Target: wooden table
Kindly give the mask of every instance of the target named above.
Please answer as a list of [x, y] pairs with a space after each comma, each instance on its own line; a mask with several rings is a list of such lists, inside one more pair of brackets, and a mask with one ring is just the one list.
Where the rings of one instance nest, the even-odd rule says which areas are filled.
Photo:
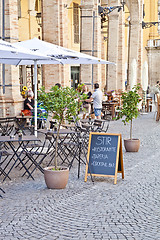
[[148, 97], [146, 100], [146, 111], [149, 112], [150, 111], [151, 113], [152, 109], [152, 106], [150, 105], [152, 102], [152, 97]]
[[110, 101], [111, 102], [104, 102], [103, 101], [102, 106], [106, 108], [111, 109], [111, 113], [112, 121], [115, 117], [115, 109], [117, 105], [118, 107], [119, 103], [118, 102], [114, 102]]

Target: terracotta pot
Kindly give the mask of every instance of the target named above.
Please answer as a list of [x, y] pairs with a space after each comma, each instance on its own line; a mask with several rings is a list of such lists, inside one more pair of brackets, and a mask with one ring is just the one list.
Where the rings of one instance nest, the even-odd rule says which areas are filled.
[[68, 182], [69, 174], [69, 168], [65, 167], [58, 167], [62, 169], [61, 170], [57, 170], [57, 171], [52, 170], [53, 167], [54, 169], [54, 166], [51, 166], [49, 167], [44, 168], [44, 176], [45, 182], [48, 188], [51, 189], [64, 189], [66, 186]]
[[128, 139], [124, 140], [124, 145], [127, 152], [138, 152], [140, 145], [140, 140], [138, 139]]

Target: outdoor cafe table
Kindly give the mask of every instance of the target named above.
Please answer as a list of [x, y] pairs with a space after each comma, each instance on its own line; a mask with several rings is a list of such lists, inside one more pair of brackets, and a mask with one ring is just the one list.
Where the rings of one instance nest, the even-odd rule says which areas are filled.
[[[40, 141], [38, 138], [33, 135], [26, 136], [26, 135], [21, 138], [20, 138], [17, 136], [12, 137], [8, 136], [0, 136], [0, 148], [4, 147], [4, 146], [8, 148], [6, 149], [11, 149], [13, 153], [10, 160], [9, 161], [10, 163], [13, 162], [9, 170], [6, 174], [8, 175], [2, 180], [4, 181], [9, 174], [17, 163], [20, 163], [25, 170], [31, 178], [34, 179], [30, 172], [25, 163], [25, 161], [23, 161], [24, 157], [23, 154], [28, 153], [27, 146], [29, 143], [30, 142], [35, 142]], [[41, 170], [39, 165], [38, 167], [36, 161], [34, 161], [33, 157], [27, 154], [28, 157], [32, 162], [36, 166]]]

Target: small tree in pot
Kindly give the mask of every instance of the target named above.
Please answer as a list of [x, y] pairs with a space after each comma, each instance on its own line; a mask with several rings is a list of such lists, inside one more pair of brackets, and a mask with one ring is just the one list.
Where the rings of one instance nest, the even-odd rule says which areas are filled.
[[[135, 152], [139, 150], [140, 142], [140, 140], [138, 139], [133, 139], [132, 135], [133, 127], [133, 119], [138, 117], [139, 113], [138, 109], [138, 105], [141, 98], [138, 92], [140, 88], [140, 84], [136, 84], [130, 91], [122, 93], [122, 98], [121, 96], [122, 102], [122, 106], [119, 110], [119, 113], [117, 118], [116, 118], [117, 120], [124, 117], [126, 118], [122, 119], [122, 121], [126, 126], [126, 123], [130, 123], [130, 139], [126, 140], [124, 140], [124, 144], [126, 149], [126, 151]], [[129, 149], [128, 147], [129, 144]]]
[[[57, 122], [57, 134], [55, 144], [55, 152], [54, 163], [54, 167], [49, 167], [49, 174], [52, 182], [57, 181], [55, 180], [59, 178], [58, 177], [57, 175], [60, 175], [61, 170], [64, 171], [64, 168], [58, 167], [57, 160], [58, 143], [59, 137], [60, 128], [63, 122], [66, 120], [70, 123], [73, 119], [74, 116], [76, 122], [77, 119], [78, 121], [78, 112], [82, 103], [81, 99], [82, 100], [86, 99], [86, 95], [80, 95], [80, 93], [72, 88], [66, 87], [62, 88], [57, 86], [53, 86], [49, 92], [45, 92], [44, 86], [39, 92], [38, 97], [38, 101], [41, 102], [41, 106], [43, 106], [47, 112], [47, 113], [51, 112], [53, 113], [53, 117]], [[63, 188], [65, 187], [67, 183], [63, 184], [59, 187], [55, 186], [56, 187], [52, 187], [49, 182], [49, 186], [47, 183], [48, 188]], [[53, 177], [51, 175], [54, 171], [57, 176]], [[43, 169], [47, 171], [47, 168]], [[69, 173], [69, 171], [67, 168], [67, 172]], [[60, 178], [62, 178], [61, 175]], [[67, 180], [68, 182], [68, 177]]]

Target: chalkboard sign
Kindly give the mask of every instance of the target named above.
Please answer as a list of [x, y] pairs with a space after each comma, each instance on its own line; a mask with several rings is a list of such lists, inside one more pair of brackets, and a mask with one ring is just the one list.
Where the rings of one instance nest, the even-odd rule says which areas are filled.
[[89, 142], [87, 161], [86, 168], [85, 181], [87, 181], [87, 176], [89, 175], [96, 176], [100, 176], [115, 177], [114, 182], [116, 185], [117, 181], [117, 172], [122, 174], [122, 178], [124, 178], [123, 162], [122, 145], [122, 141], [121, 134], [115, 134], [101, 133], [93, 132], [95, 133], [90, 133]]

